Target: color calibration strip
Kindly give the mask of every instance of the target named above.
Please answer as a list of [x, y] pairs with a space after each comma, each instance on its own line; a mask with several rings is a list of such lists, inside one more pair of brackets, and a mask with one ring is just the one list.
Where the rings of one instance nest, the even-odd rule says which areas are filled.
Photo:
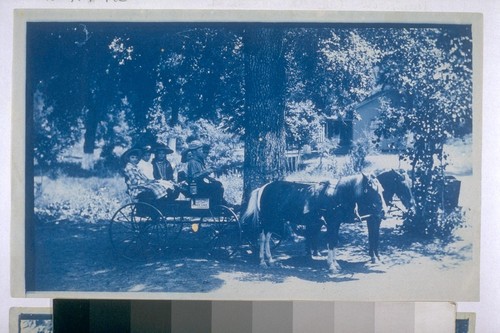
[[53, 301], [54, 332], [91, 332], [206, 333], [325, 333], [383, 333], [391, 332], [438, 333], [455, 332], [456, 309], [454, 304], [442, 302], [430, 303], [395, 302], [339, 302], [305, 301], [176, 301], [150, 300], [79, 300], [57, 299]]

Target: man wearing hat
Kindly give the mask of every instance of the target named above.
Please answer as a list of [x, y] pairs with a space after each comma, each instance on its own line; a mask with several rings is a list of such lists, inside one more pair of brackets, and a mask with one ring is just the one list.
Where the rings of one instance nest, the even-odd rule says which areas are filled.
[[223, 196], [224, 191], [222, 183], [209, 176], [214, 170], [211, 168], [207, 168], [205, 164], [205, 160], [207, 152], [207, 145], [198, 140], [193, 140], [183, 154], [187, 162], [187, 179], [190, 184], [196, 184], [196, 195], [200, 197], [209, 197], [214, 204], [228, 205]]

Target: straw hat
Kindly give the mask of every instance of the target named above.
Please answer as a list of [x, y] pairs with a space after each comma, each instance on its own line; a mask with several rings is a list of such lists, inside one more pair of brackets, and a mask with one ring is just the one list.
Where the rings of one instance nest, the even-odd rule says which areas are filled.
[[172, 154], [174, 151], [166, 145], [161, 143], [158, 143], [154, 148], [154, 152], [156, 153], [162, 151], [166, 153], [164, 154]]
[[187, 151], [194, 150], [199, 149], [197, 148], [202, 148], [204, 145], [201, 141], [197, 140], [193, 140], [195, 141], [190, 142], [188, 146]]
[[129, 161], [129, 157], [132, 156], [136, 156], [140, 157], [143, 153], [143, 151], [141, 148], [137, 147], [132, 147], [124, 152], [121, 156], [120, 158], [122, 163], [125, 164]]

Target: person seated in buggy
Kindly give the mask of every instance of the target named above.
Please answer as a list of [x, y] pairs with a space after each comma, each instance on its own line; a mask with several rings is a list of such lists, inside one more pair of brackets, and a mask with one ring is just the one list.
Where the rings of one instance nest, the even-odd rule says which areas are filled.
[[233, 206], [224, 199], [224, 189], [222, 183], [209, 175], [214, 172], [214, 169], [206, 167], [205, 161], [208, 149], [209, 146], [198, 140], [193, 140], [182, 154], [183, 159], [187, 164], [186, 179], [190, 187], [190, 194], [192, 197], [209, 198], [211, 202], [211, 205], [222, 205], [230, 207]]
[[157, 180], [150, 180], [139, 167], [138, 165], [143, 153], [142, 149], [137, 147], [133, 147], [123, 153], [121, 159], [124, 166], [123, 170], [127, 187], [128, 194], [135, 199], [148, 202], [153, 201], [166, 202], [170, 202], [176, 199], [179, 193], [175, 184], [171, 181]]
[[152, 161], [153, 175], [154, 179], [159, 180], [174, 181], [174, 170], [171, 164], [167, 159], [167, 155], [173, 153], [173, 150], [164, 144], [158, 143], [153, 149], [155, 156]]
[[145, 145], [141, 147], [142, 153], [141, 159], [140, 160], [138, 164], [138, 166], [144, 174], [145, 175], [146, 175], [148, 179], [154, 179], [153, 172], [153, 165], [151, 159], [153, 151], [151, 146], [149, 145]]

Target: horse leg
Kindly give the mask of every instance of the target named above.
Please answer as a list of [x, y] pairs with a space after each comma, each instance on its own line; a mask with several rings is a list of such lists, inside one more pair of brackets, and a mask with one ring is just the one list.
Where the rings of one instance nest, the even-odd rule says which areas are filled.
[[270, 242], [272, 233], [271, 232], [267, 232], [265, 236], [265, 254], [268, 260], [269, 265], [272, 266], [274, 265], [274, 261], [271, 254], [270, 246]]
[[341, 268], [336, 259], [336, 254], [335, 247], [330, 248], [329, 246], [328, 251], [327, 258], [327, 262], [329, 267], [329, 271], [333, 274], [339, 273], [341, 270]]
[[313, 257], [311, 256], [319, 256], [318, 246], [318, 242], [319, 236], [321, 232], [321, 222], [319, 221], [314, 221], [314, 222], [306, 226], [306, 257], [311, 258]]
[[318, 217], [315, 221], [313, 225], [313, 229], [312, 232], [313, 234], [311, 240], [312, 255], [314, 256], [318, 256], [320, 255], [319, 248], [319, 243], [321, 232], [322, 227], [324, 223], [322, 222], [324, 222], [321, 217]]
[[369, 242], [369, 254], [371, 259], [371, 263], [373, 264], [381, 262], [378, 250], [379, 239], [381, 219], [377, 218], [372, 218], [370, 217], [367, 222], [368, 226]]
[[306, 226], [305, 235], [305, 255], [306, 259], [312, 259], [312, 257], [314, 249], [314, 245], [315, 241], [312, 239], [315, 237], [312, 226]]
[[340, 226], [340, 222], [336, 222], [328, 225], [328, 248], [327, 263], [329, 267], [330, 272], [334, 274], [340, 272], [341, 268], [336, 259], [336, 253], [335, 249], [338, 244], [338, 235]]
[[266, 238], [264, 230], [262, 230], [262, 231], [259, 235], [259, 256], [260, 266], [263, 267], [267, 267], [265, 260], [265, 246]]

